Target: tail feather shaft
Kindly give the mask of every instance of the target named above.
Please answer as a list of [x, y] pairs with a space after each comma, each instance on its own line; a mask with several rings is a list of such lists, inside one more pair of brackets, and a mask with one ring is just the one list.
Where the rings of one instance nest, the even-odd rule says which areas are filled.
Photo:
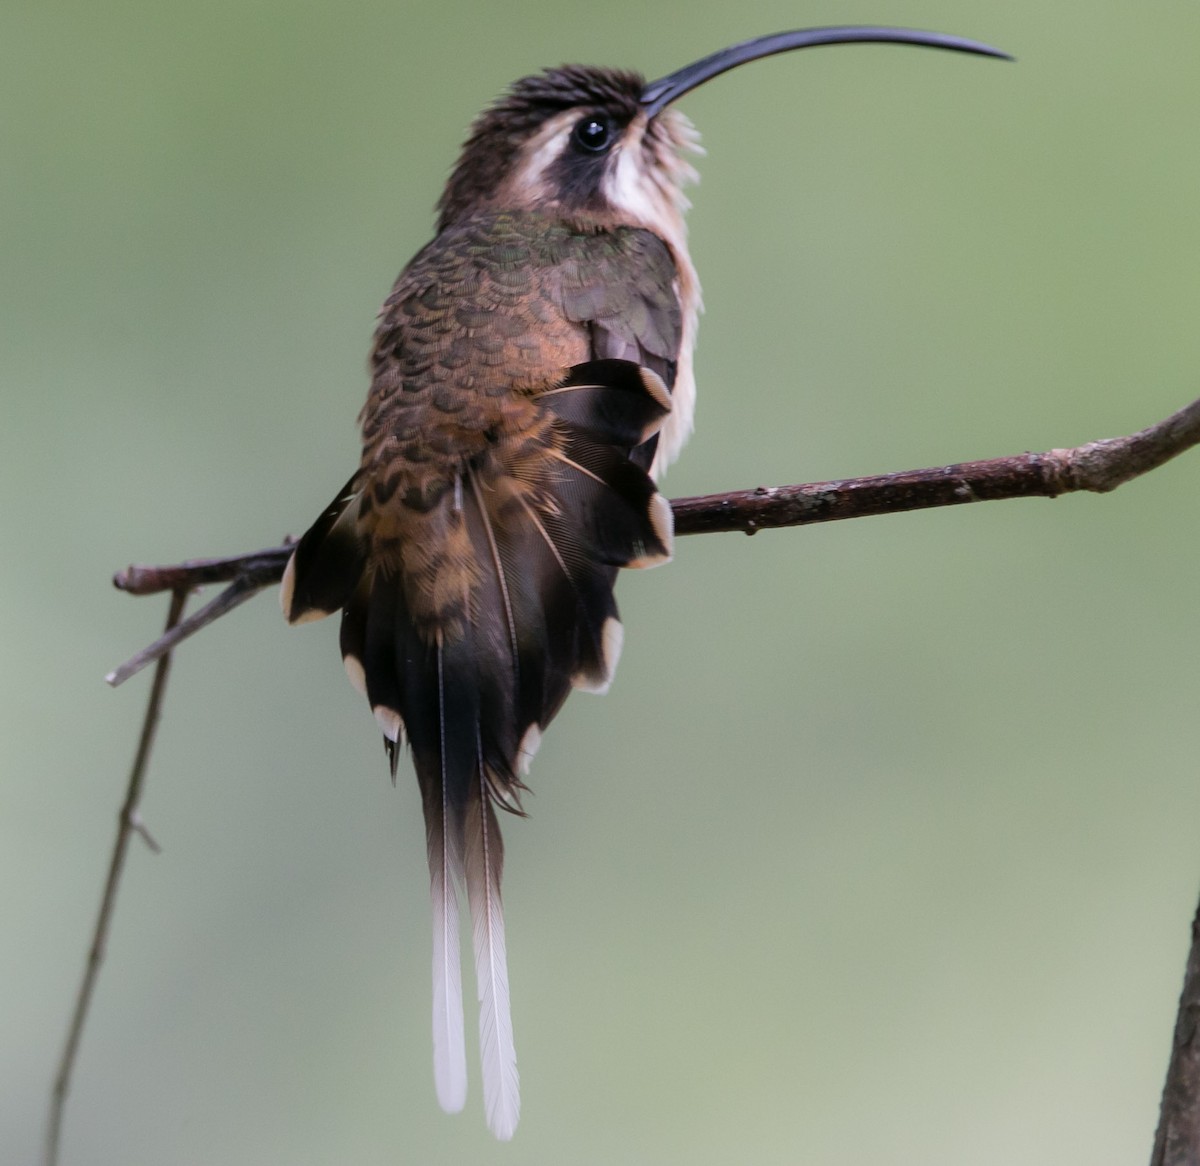
[[481, 771], [478, 795], [472, 798], [467, 807], [465, 864], [468, 899], [472, 918], [478, 997], [480, 1006], [479, 1027], [485, 1109], [489, 1128], [499, 1140], [511, 1140], [520, 1115], [519, 1082], [511, 1016], [504, 923], [500, 888], [503, 857], [503, 849], [496, 817]]

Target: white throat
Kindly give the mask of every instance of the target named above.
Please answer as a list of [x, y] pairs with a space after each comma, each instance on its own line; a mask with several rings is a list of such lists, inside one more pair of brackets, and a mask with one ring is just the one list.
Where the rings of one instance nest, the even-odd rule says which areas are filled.
[[675, 383], [672, 389], [673, 409], [660, 432], [657, 450], [651, 472], [656, 479], [661, 478], [669, 464], [676, 458], [693, 430], [696, 394], [693, 357], [702, 303], [699, 280], [688, 251], [685, 213], [690, 204], [682, 188], [698, 179], [697, 171], [682, 156], [682, 152], [702, 153], [698, 135], [688, 119], [678, 111], [667, 110], [649, 123], [630, 127], [643, 132], [628, 134], [618, 147], [602, 188], [606, 200], [626, 218], [658, 235], [670, 247], [678, 273], [675, 288], [682, 315], [682, 328]]

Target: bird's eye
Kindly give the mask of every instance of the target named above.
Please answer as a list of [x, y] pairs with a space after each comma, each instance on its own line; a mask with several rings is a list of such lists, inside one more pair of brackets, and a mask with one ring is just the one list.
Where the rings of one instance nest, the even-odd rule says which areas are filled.
[[596, 153], [604, 152], [611, 144], [612, 126], [608, 117], [602, 114], [590, 114], [583, 117], [574, 127], [573, 136], [575, 143], [585, 151]]

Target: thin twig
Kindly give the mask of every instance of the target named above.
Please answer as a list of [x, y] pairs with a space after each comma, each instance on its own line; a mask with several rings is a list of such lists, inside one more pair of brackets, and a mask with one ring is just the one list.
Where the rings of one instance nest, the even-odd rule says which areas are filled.
[[1200, 1161], [1200, 1025], [1200, 906], [1191, 924], [1191, 944], [1173, 1037], [1172, 1050], [1163, 1090], [1160, 1117], [1150, 1166], [1196, 1166]]
[[1051, 497], [1078, 491], [1104, 493], [1153, 469], [1200, 443], [1200, 403], [1199, 399], [1160, 422], [1132, 435], [1091, 442], [1082, 446], [855, 479], [768, 488], [675, 500], [672, 504], [677, 534], [739, 531], [752, 535], [758, 530], [937, 507], [1034, 496]]
[[221, 558], [192, 560], [170, 567], [144, 567], [132, 565], [116, 574], [113, 579], [114, 586], [133, 595], [147, 595], [180, 588], [190, 589], [201, 586], [241, 578], [265, 586], [278, 581], [294, 543], [286, 539], [283, 545], [252, 554]]
[[154, 854], [162, 853], [162, 847], [152, 835], [142, 819], [136, 811], [131, 818], [131, 827], [143, 840], [146, 845]]
[[150, 664], [161, 658], [178, 644], [246, 601], [270, 583], [278, 581], [279, 574], [261, 583], [252, 574], [239, 574], [232, 584], [202, 608], [180, 624], [171, 627], [153, 643], [107, 675], [105, 679], [110, 686], [117, 687]]
[[[137, 809], [161, 711], [171, 659], [169, 652], [159, 658], [151, 687], [139, 742], [130, 773], [126, 796], [119, 814], [117, 833], [105, 887], [82, 980], [76, 998], [74, 1011], [53, 1089], [44, 1158], [45, 1166], [55, 1166], [58, 1158], [65, 1103], [83, 1028], [100, 968], [115, 906], [117, 892], [131, 837], [137, 831], [157, 853], [158, 847], [141, 822]], [[187, 590], [182, 588], [173, 592], [166, 624], [168, 632], [178, 624], [186, 602]]]

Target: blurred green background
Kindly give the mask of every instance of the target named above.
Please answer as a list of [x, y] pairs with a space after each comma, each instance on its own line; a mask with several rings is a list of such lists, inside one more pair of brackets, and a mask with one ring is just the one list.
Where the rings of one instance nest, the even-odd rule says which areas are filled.
[[[68, 1112], [64, 1164], [678, 1163], [1117, 1164], [1148, 1157], [1200, 870], [1200, 550], [1195, 539], [1200, 458], [1193, 454], [1110, 496], [998, 504], [765, 534], [681, 539], [672, 566], [621, 580], [627, 648], [611, 695], [572, 699], [537, 757], [531, 822], [509, 822], [506, 904], [524, 1119], [510, 1146], [486, 1134], [475, 1066], [466, 1114], [450, 1119], [436, 1108], [429, 1061], [429, 946], [423, 829], [411, 774], [391, 788], [374, 722], [341, 675], [333, 621], [288, 631], [270, 595], [230, 616], [180, 651], [143, 813], [165, 853], [135, 845]], [[470, 117], [516, 75], [568, 60], [616, 64], [658, 75], [727, 43], [780, 28], [843, 22], [897, 22], [988, 39], [1019, 55], [1016, 66], [902, 48], [838, 48], [773, 59], [720, 79], [685, 100], [709, 150], [690, 223], [708, 310], [700, 331], [698, 432], [666, 486], [673, 495], [893, 470], [1076, 443], [1140, 428], [1188, 401], [1200, 387], [1200, 8], [1176, 3], [905, 0], [607, 3], [6, 2], [0, 12], [0, 644], [0, 1162], [33, 1162], [149, 678], [112, 693], [102, 675], [158, 633], [166, 602], [118, 595], [107, 580], [119, 566], [254, 549], [307, 526], [354, 466], [365, 355], [377, 303], [432, 228], [432, 207]]]

